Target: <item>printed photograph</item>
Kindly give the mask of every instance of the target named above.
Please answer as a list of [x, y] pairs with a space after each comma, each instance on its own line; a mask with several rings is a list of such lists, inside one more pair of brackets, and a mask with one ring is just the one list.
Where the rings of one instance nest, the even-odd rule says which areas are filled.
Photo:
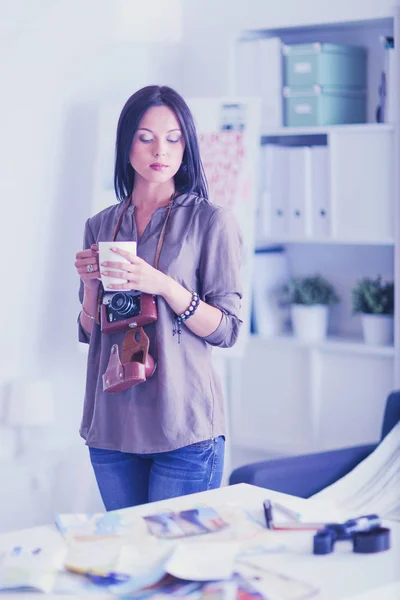
[[175, 520], [174, 513], [158, 513], [160, 514], [149, 515], [143, 517], [147, 524], [150, 533], [159, 538], [167, 539], [179, 537], [183, 537], [184, 533]]
[[200, 507], [193, 509], [187, 510], [176, 513], [171, 512], [167, 513], [160, 513], [143, 517], [151, 534], [159, 538], [165, 539], [180, 538], [209, 533], [213, 533], [227, 527], [227, 524], [214, 509], [206, 507]]
[[180, 512], [180, 517], [187, 521], [189, 521], [196, 524], [207, 532], [215, 532], [228, 526], [227, 524], [215, 510], [206, 506], [197, 508]]

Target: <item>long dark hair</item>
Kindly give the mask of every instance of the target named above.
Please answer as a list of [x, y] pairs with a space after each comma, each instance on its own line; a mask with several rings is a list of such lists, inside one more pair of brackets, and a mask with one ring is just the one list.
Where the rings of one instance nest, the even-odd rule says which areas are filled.
[[164, 105], [170, 108], [178, 118], [186, 144], [181, 165], [174, 178], [176, 193], [183, 194], [192, 193], [208, 199], [208, 188], [203, 166], [201, 161], [197, 136], [192, 113], [184, 100], [176, 91], [169, 87], [152, 85], [140, 89], [130, 97], [124, 106], [118, 121], [116, 141], [115, 158], [114, 185], [116, 195], [119, 200], [125, 200], [131, 196], [134, 184], [135, 172], [130, 163], [129, 158], [133, 137], [145, 112], [151, 107]]

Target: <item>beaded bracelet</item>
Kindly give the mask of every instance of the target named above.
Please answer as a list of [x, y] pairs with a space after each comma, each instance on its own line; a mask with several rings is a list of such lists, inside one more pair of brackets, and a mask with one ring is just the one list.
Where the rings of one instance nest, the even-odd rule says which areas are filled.
[[180, 343], [180, 338], [182, 331], [181, 327], [182, 323], [192, 316], [195, 312], [200, 302], [200, 297], [196, 292], [192, 292], [192, 299], [189, 306], [183, 313], [176, 317], [175, 322], [175, 327], [173, 330], [173, 335], [178, 334], [178, 343]]

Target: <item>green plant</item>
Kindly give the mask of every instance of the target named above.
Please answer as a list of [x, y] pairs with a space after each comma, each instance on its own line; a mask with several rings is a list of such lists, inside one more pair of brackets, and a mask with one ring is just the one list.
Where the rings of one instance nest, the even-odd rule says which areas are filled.
[[393, 315], [394, 311], [394, 282], [383, 282], [380, 274], [376, 279], [365, 277], [357, 281], [356, 285], [352, 291], [352, 308], [353, 314], [359, 313], [370, 314]]
[[320, 275], [317, 274], [313, 276], [297, 277], [292, 277], [283, 288], [283, 302], [290, 304], [299, 304], [311, 306], [318, 304], [329, 305], [339, 302], [339, 298], [332, 284]]

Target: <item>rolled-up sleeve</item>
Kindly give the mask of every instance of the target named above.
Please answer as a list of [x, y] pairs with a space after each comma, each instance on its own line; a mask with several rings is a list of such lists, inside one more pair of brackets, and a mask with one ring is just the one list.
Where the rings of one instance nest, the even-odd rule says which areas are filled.
[[203, 244], [199, 271], [201, 300], [221, 310], [222, 316], [220, 323], [215, 331], [203, 339], [211, 345], [226, 348], [233, 346], [237, 339], [242, 322], [239, 317], [242, 297], [241, 271], [242, 255], [242, 240], [238, 225], [231, 209], [219, 208], [212, 216], [207, 227], [207, 232]]
[[[95, 243], [95, 239], [90, 227], [88, 218], [85, 224], [84, 232], [83, 245], [83, 249], [87, 249], [91, 247], [91, 245]], [[90, 335], [82, 326], [80, 320], [80, 312], [77, 319], [78, 327], [78, 338], [79, 342], [86, 343], [88, 344], [90, 341]], [[80, 279], [79, 295], [79, 299], [81, 304], [83, 303], [84, 289], [84, 285], [82, 279]]]

